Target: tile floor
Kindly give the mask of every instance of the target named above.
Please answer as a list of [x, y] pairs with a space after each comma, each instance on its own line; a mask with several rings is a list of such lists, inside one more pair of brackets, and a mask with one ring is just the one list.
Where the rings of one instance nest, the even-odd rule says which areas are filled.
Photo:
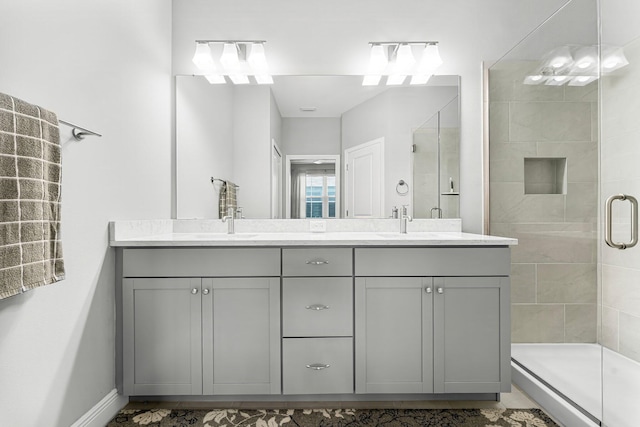
[[158, 401], [130, 402], [125, 409], [148, 409], [155, 408], [178, 409], [206, 409], [225, 408], [248, 409], [311, 409], [330, 408], [334, 409], [343, 408], [368, 409], [383, 408], [416, 409], [494, 408], [519, 409], [540, 408], [535, 402], [514, 384], [511, 393], [502, 393], [500, 402], [490, 401], [449, 401], [445, 400], [435, 401], [388, 401], [366, 402], [343, 401], [297, 402], [239, 402], [227, 401], [223, 402], [193, 401]]

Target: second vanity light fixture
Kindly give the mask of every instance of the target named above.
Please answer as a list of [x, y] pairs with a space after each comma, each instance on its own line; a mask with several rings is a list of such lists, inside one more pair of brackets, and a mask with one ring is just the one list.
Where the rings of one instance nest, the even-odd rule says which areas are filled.
[[625, 56], [622, 48], [605, 46], [601, 47], [602, 65], [601, 69], [598, 46], [565, 45], [557, 48], [547, 53], [542, 59], [538, 67], [529, 75], [525, 77], [524, 84], [531, 85], [540, 85], [561, 86], [566, 84], [570, 86], [584, 86], [598, 79], [600, 74], [607, 74], [625, 66], [629, 63]]
[[[253, 76], [257, 84], [272, 84], [273, 80], [268, 68], [264, 47], [265, 40], [196, 40], [196, 49], [193, 61], [210, 84], [226, 84], [225, 75], [235, 84], [250, 84], [249, 76]], [[217, 64], [213, 57], [211, 49], [211, 46], [222, 46], [222, 51]]]
[[[363, 80], [363, 86], [377, 86], [386, 75], [386, 85], [402, 85], [408, 76], [411, 76], [410, 85], [421, 85], [426, 84], [435, 71], [443, 62], [439, 54], [438, 41], [412, 41], [410, 42], [370, 42], [370, 57], [368, 70]], [[417, 61], [414, 55], [414, 47], [420, 51], [420, 59]]]

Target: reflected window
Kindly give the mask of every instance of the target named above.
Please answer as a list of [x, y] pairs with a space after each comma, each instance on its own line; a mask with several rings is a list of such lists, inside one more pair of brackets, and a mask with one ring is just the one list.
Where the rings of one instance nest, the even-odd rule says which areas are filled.
[[305, 183], [305, 218], [336, 218], [336, 180], [334, 175], [315, 173], [307, 173]]

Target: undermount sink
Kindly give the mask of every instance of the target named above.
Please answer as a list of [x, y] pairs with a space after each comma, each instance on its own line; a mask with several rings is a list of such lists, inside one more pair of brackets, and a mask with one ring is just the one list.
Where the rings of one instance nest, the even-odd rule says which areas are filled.
[[397, 238], [403, 236], [403, 234], [399, 233], [392, 232], [388, 232], [386, 233], [376, 233], [379, 237], [388, 238]]
[[229, 239], [249, 239], [253, 238], [257, 236], [257, 234], [241, 233], [237, 233], [235, 234], [223, 234], [224, 238]]

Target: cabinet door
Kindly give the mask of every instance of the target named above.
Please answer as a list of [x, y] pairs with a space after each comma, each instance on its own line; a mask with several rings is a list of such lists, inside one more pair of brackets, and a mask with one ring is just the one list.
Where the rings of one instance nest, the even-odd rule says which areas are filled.
[[280, 305], [279, 278], [209, 278], [203, 280], [203, 296], [202, 300], [203, 320], [203, 391], [204, 395], [219, 394], [277, 394], [281, 393], [280, 356]]
[[356, 278], [356, 316], [355, 346], [356, 378], [356, 393], [431, 393], [433, 389], [432, 336], [432, 278], [391, 277], [373, 278]]
[[201, 335], [201, 301], [200, 297], [201, 283], [200, 279], [179, 278], [175, 279], [158, 278], [150, 279], [123, 279], [123, 319], [124, 395], [187, 395], [202, 394]]
[[510, 378], [510, 356], [509, 279], [505, 277], [448, 277], [434, 279], [434, 393], [496, 393], [509, 390]]

